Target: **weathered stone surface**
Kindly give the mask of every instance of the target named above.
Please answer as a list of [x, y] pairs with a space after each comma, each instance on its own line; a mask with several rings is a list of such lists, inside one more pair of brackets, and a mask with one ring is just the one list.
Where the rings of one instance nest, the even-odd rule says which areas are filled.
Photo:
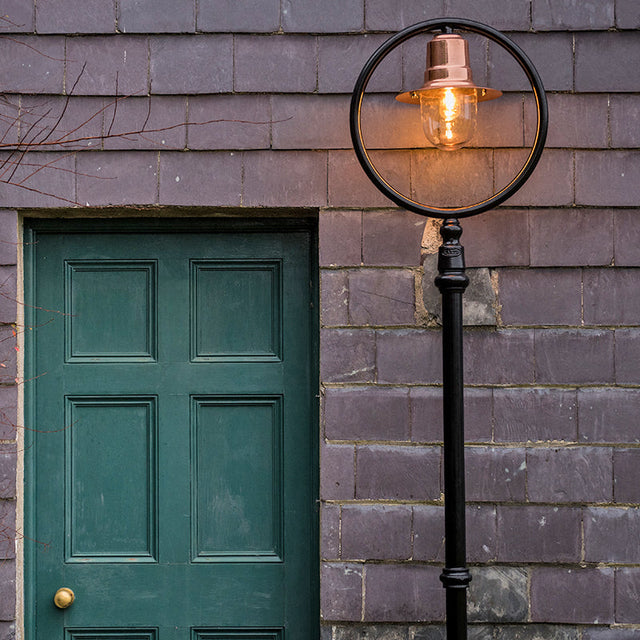
[[582, 389], [578, 391], [578, 408], [579, 438], [580, 442], [597, 443], [640, 443], [640, 434], [637, 428], [637, 417], [640, 411], [640, 390], [628, 389], [605, 388], [603, 389]]
[[[496, 325], [496, 306], [497, 302], [496, 295], [491, 282], [491, 275], [489, 269], [483, 268], [470, 268], [465, 271], [469, 279], [469, 284], [463, 296], [463, 324], [469, 326]], [[434, 283], [434, 278], [437, 273], [437, 256], [433, 255], [424, 260], [423, 295], [424, 306], [429, 314], [433, 316], [441, 324], [442, 306], [441, 302], [442, 298], [440, 292]]]
[[640, 612], [638, 608], [638, 603], [640, 596], [640, 570], [637, 568], [620, 568], [616, 570], [616, 585], [615, 594], [616, 598], [615, 611], [615, 616], [616, 622], [623, 623], [638, 624], [640, 621]]
[[409, 627], [403, 626], [394, 626], [393, 625], [356, 625], [348, 627], [334, 627], [334, 633], [333, 640], [408, 640]]
[[470, 621], [505, 622], [520, 622], [526, 620], [528, 612], [528, 601], [527, 586], [528, 578], [526, 569], [512, 567], [478, 567], [472, 569], [472, 580], [469, 587], [468, 617]]
[[341, 329], [323, 329], [321, 333], [321, 350], [320, 361], [321, 379], [325, 382], [356, 382], [373, 381], [375, 368], [375, 335], [373, 331], [364, 329], [351, 330]]
[[578, 640], [579, 636], [579, 632], [577, 628], [558, 626], [534, 624], [522, 625], [497, 626], [496, 631], [495, 640]]
[[529, 500], [533, 502], [558, 503], [596, 503], [609, 502], [613, 499], [612, 475], [612, 449], [596, 447], [573, 447], [554, 449], [529, 449], [527, 453], [527, 489]]
[[525, 479], [527, 466], [524, 448], [504, 448], [475, 447], [467, 449], [465, 453], [466, 467], [466, 486], [467, 500], [486, 502], [523, 501], [525, 497]]
[[415, 316], [414, 273], [408, 270], [386, 269], [364, 269], [349, 272], [349, 314], [351, 325], [375, 325], [382, 326], [405, 325], [413, 325]]
[[325, 620], [352, 620], [357, 621], [361, 620], [362, 600], [362, 582], [363, 568], [360, 564], [346, 563], [325, 563], [321, 563], [320, 580], [321, 617]]
[[320, 450], [320, 498], [328, 500], [334, 500], [353, 499], [355, 490], [355, 448], [351, 445], [325, 445]]

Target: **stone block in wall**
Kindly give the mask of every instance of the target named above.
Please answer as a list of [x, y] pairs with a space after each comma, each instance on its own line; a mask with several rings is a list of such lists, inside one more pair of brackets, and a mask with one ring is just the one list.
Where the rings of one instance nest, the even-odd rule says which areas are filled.
[[342, 627], [336, 626], [333, 638], [333, 640], [408, 640], [410, 639], [408, 626], [382, 625], [357, 625], [346, 627]]
[[3, 32], [7, 33], [20, 32], [28, 33], [34, 31], [35, 9], [34, 2], [26, 2], [23, 0], [5, 0], [3, 3], [3, 13], [6, 18], [3, 22]]
[[17, 431], [19, 427], [17, 424], [17, 413], [18, 391], [16, 386], [8, 386], [2, 385], [0, 388], [0, 440], [17, 440]]
[[[574, 200], [573, 155], [571, 151], [556, 149], [547, 149], [543, 154], [533, 173], [524, 186], [514, 195], [505, 202], [509, 206], [564, 206], [571, 205]], [[526, 150], [495, 150], [495, 191], [504, 187], [514, 179], [526, 161], [528, 154]]]
[[510, 442], [577, 441], [577, 401], [575, 391], [555, 389], [523, 388], [521, 389], [495, 389], [493, 393], [494, 397], [493, 413], [494, 421], [494, 437], [497, 442]]
[[124, 33], [194, 33], [196, 25], [196, 0], [118, 0], [118, 29]]
[[535, 30], [605, 30], [614, 26], [614, 0], [601, 0], [595, 3], [585, 3], [578, 0], [532, 0], [532, 25]]
[[414, 273], [408, 270], [386, 269], [361, 269], [356, 271], [350, 271], [348, 276], [349, 286], [349, 312], [350, 324], [357, 325], [391, 326], [398, 325], [413, 325], [415, 321], [415, 314]]
[[621, 627], [596, 626], [592, 627], [586, 627], [583, 629], [582, 640], [638, 640], [640, 637], [640, 629], [634, 629], [626, 627]]
[[[272, 134], [273, 138], [272, 149], [352, 149], [349, 131], [349, 103], [348, 96], [325, 95], [275, 95], [271, 97], [272, 107]], [[252, 102], [257, 98], [251, 97]]]
[[629, 325], [638, 324], [640, 319], [640, 299], [636, 294], [640, 285], [640, 273], [637, 269], [625, 268], [585, 270], [583, 278], [584, 290], [584, 323], [590, 325]]
[[468, 267], [529, 266], [529, 212], [520, 210], [505, 209], [493, 209], [485, 214], [462, 220], [463, 233], [461, 241], [465, 248], [465, 257]]
[[640, 199], [640, 152], [632, 150], [613, 151], [576, 151], [576, 157], [575, 198], [576, 204], [583, 205], [608, 206], [636, 206]]
[[369, 440], [409, 441], [409, 389], [398, 388], [354, 387], [356, 388], [329, 388], [325, 390], [324, 403], [324, 434], [328, 440], [352, 440], [356, 441]]
[[118, 35], [117, 37], [107, 36], [84, 36], [66, 39], [66, 84], [68, 91], [76, 95], [121, 95], [148, 94], [148, 45], [147, 38], [142, 36], [128, 36]]
[[[182, 38], [162, 35], [149, 38], [149, 72], [151, 92], [157, 94], [211, 94], [231, 92], [234, 88], [234, 43], [231, 35], [221, 34], [197, 34]], [[236, 58], [238, 65], [241, 58]]]
[[[547, 95], [549, 110], [549, 125], [545, 148], [605, 148], [609, 146], [608, 136], [609, 104], [608, 96], [599, 94], [551, 94]], [[537, 111], [534, 100], [525, 100], [525, 114], [526, 139], [531, 142], [534, 136]]]
[[503, 269], [498, 272], [498, 296], [500, 307], [500, 317], [504, 325], [577, 325], [581, 324], [582, 306], [582, 272], [578, 269]]
[[17, 275], [15, 266], [0, 266], [0, 323], [15, 323], [16, 319], [18, 303], [17, 298]]
[[362, 211], [321, 211], [319, 217], [319, 266], [342, 265], [360, 265], [362, 261]]
[[0, 499], [10, 499], [16, 497], [16, 482], [17, 454], [15, 444], [0, 444]]
[[413, 24], [427, 20], [437, 16], [443, 15], [443, 0], [429, 0], [418, 2], [411, 0], [399, 0], [392, 5], [387, 0], [365, 0], [366, 16], [366, 29], [372, 31], [398, 31]]
[[326, 500], [348, 500], [355, 498], [355, 447], [351, 445], [336, 445], [322, 444], [320, 451], [320, 498]]
[[496, 631], [495, 640], [579, 640], [579, 632], [577, 628], [563, 626], [532, 624], [525, 625], [513, 625], [497, 626]]
[[640, 244], [636, 240], [640, 231], [640, 217], [637, 210], [616, 210], [614, 214], [615, 265], [619, 266], [640, 266]]
[[531, 620], [535, 622], [547, 622], [581, 624], [605, 624], [614, 622], [614, 568], [593, 568], [533, 567], [531, 571]]
[[344, 505], [342, 509], [341, 532], [341, 557], [345, 560], [407, 560], [411, 558], [411, 532], [412, 510], [410, 505], [391, 505], [379, 504], [377, 505]]
[[497, 505], [497, 561], [502, 562], [539, 563], [578, 563], [581, 559], [581, 531], [582, 513], [579, 508], [561, 508], [549, 506], [513, 506]]
[[345, 620], [360, 621], [362, 617], [362, 597], [363, 565], [355, 563], [325, 563], [321, 563], [320, 574], [320, 598], [321, 618], [325, 620]]
[[637, 568], [620, 568], [616, 570], [615, 607], [615, 622], [622, 623], [636, 624], [640, 623], [640, 611], [638, 608], [638, 603], [640, 596], [640, 570]]
[[[546, 91], [569, 91], [573, 89], [573, 39], [571, 33], [517, 33], [509, 35], [514, 42], [521, 47], [534, 64], [540, 75]], [[504, 91], [530, 91], [531, 87], [523, 70], [505, 49], [496, 43], [488, 42], [488, 86], [494, 87]], [[504, 3], [496, 6], [504, 7]]]
[[634, 32], [595, 32], [593, 33], [578, 33], [575, 37], [575, 91], [580, 92], [633, 92], [637, 90], [637, 84], [634, 80], [637, 74], [637, 63], [640, 52], [640, 42]]
[[16, 333], [13, 327], [0, 325], [0, 384], [12, 384], [16, 381], [17, 371]]
[[482, 329], [466, 331], [464, 337], [464, 381], [469, 384], [531, 384], [534, 380], [534, 338], [533, 331], [528, 329], [511, 329], [494, 331]]
[[441, 456], [440, 447], [368, 445], [356, 446], [356, 499], [383, 500], [435, 500], [440, 498], [440, 462]]
[[341, 509], [340, 505], [332, 504], [322, 503], [320, 507], [320, 555], [322, 559], [331, 560], [340, 558], [340, 515]]
[[640, 449], [615, 449], [613, 454], [614, 474], [614, 501], [617, 503], [631, 503], [640, 504]]
[[444, 619], [445, 601], [445, 594], [439, 579], [440, 568], [434, 566], [407, 564], [373, 564], [366, 566], [365, 587], [364, 619], [368, 621], [395, 621], [399, 622], [414, 621], [435, 621]]
[[603, 388], [605, 389], [581, 389], [578, 393], [578, 407], [579, 441], [585, 443], [640, 443], [640, 432], [637, 421], [640, 414], [640, 390], [630, 389]]
[[[496, 325], [497, 321], [496, 314], [496, 294], [493, 288], [490, 271], [486, 268], [470, 268], [465, 271], [469, 279], [469, 284], [462, 298], [463, 308], [463, 324], [469, 326], [477, 326]], [[437, 254], [427, 255], [424, 261], [424, 273], [422, 284], [423, 303], [428, 314], [433, 317], [440, 324], [442, 323], [441, 294], [434, 282], [434, 277], [437, 273]]]
[[616, 329], [615, 334], [615, 360], [616, 382], [623, 383], [637, 384], [640, 379], [640, 374], [638, 370], [638, 363], [640, 360], [640, 330], [636, 329]]
[[276, 152], [259, 150], [244, 153], [243, 196], [242, 205], [249, 207], [313, 207], [326, 205], [327, 195], [327, 162], [326, 153], [311, 151], [305, 152], [283, 151]]
[[0, 563], [0, 621], [9, 621], [13, 620], [15, 616], [16, 594], [16, 565], [14, 560], [5, 560]]
[[[346, 151], [333, 150], [328, 152], [328, 204], [333, 207], [387, 207], [392, 206], [392, 202], [375, 187], [363, 171], [352, 150]], [[382, 150], [371, 152], [370, 156], [374, 164], [384, 178], [402, 193], [408, 194], [410, 181], [410, 153], [403, 150]]]
[[445, 6], [444, 15], [451, 16], [458, 16], [476, 20], [490, 25], [497, 30], [527, 31], [530, 27], [530, 0], [518, 0], [505, 3], [497, 3], [492, 0], [445, 0]]
[[344, 0], [339, 3], [319, 3], [314, 0], [283, 0], [281, 11], [282, 28], [284, 32], [358, 32], [362, 31], [364, 24], [364, 0]]
[[[183, 96], [157, 96], [139, 97], [131, 96], [117, 101], [107, 98], [104, 110], [105, 134], [103, 140], [104, 150], [156, 150], [161, 149], [184, 150], [186, 146], [187, 99]], [[212, 119], [216, 115], [210, 114], [207, 119]], [[193, 128], [200, 133], [199, 127]]]
[[280, 0], [244, 0], [241, 4], [235, 0], [198, 0], [197, 7], [197, 27], [200, 32], [231, 32], [244, 33], [277, 32], [280, 25]]
[[320, 368], [320, 377], [323, 382], [370, 382], [374, 380], [375, 368], [375, 331], [367, 329], [323, 329], [321, 333]]
[[[58, 94], [62, 92], [65, 66], [65, 39], [61, 36], [13, 36], [0, 39], [0, 58], [4, 61], [0, 71], [0, 84], [3, 92], [10, 93], [45, 94]], [[71, 74], [67, 78], [76, 78], [79, 73]]]
[[114, 3], [101, 0], [46, 0], [48, 1], [36, 4], [35, 29], [40, 34], [58, 33], [62, 34], [115, 33], [116, 27], [116, 13]]
[[399, 210], [364, 212], [362, 219], [363, 228], [362, 247], [363, 262], [367, 265], [392, 266], [418, 266], [420, 262], [420, 254], [421, 244], [425, 223], [425, 217], [407, 211]]
[[[82, 96], [74, 97], [30, 95], [21, 97], [19, 126], [21, 131], [21, 141], [27, 143], [47, 140], [46, 149], [50, 150], [101, 149], [109, 134], [103, 130], [105, 104], [103, 98]], [[132, 98], [118, 100], [118, 106], [123, 109]], [[144, 115], [132, 129], [141, 128], [145, 119]], [[144, 100], [145, 105], [149, 104]]]
[[[233, 87], [234, 91], [257, 93], [267, 92], [280, 93], [310, 93], [316, 90], [316, 47], [315, 38], [296, 35], [276, 35], [272, 36], [252, 35], [236, 35], [234, 39], [234, 56], [227, 59], [225, 64], [233, 65]], [[222, 92], [229, 90], [219, 86], [215, 92]], [[202, 59], [197, 59], [199, 65]]]
[[612, 474], [613, 470], [612, 452], [610, 448], [592, 447], [569, 447], [571, 448], [537, 449], [527, 449], [527, 491], [529, 500], [533, 502], [556, 503], [604, 503], [611, 502], [613, 498]]
[[377, 354], [377, 368], [378, 382], [387, 383], [411, 384], [422, 383], [430, 384], [440, 382], [442, 377], [441, 350], [441, 338], [440, 333], [434, 330], [423, 330], [401, 329], [399, 330], [381, 330], [376, 332]]
[[[243, 171], [241, 154], [232, 152], [209, 152], [185, 153], [168, 151], [160, 154], [159, 171], [159, 192], [158, 199], [161, 204], [192, 206], [240, 206], [242, 198], [242, 175]], [[151, 185], [148, 184], [148, 197], [151, 197]]]
[[615, 148], [636, 148], [640, 146], [640, 133], [637, 128], [630, 124], [639, 120], [640, 116], [640, 97], [636, 94], [612, 94], [609, 99], [610, 101], [610, 114], [611, 146]]
[[[76, 204], [76, 166], [73, 154], [52, 152], [32, 152], [20, 157], [16, 170], [8, 181], [3, 184], [2, 205], [8, 207], [68, 207]], [[14, 158], [3, 154], [0, 158], [0, 167], [5, 162], [13, 162]], [[4, 165], [5, 171], [10, 165]]]
[[636, 1], [637, 0], [616, 0], [616, 23], [619, 28], [626, 29], [635, 29], [640, 28], [640, 7]]
[[538, 383], [559, 384], [613, 383], [614, 377], [613, 355], [614, 351], [614, 336], [611, 330], [587, 329], [535, 329], [536, 380]]
[[[362, 67], [373, 53], [388, 39], [388, 35], [368, 34], [356, 35], [318, 36], [318, 92], [323, 93], [338, 93], [351, 94]], [[402, 87], [402, 61], [401, 52], [399, 48], [389, 54], [376, 70], [367, 87], [368, 92], [399, 92]], [[310, 43], [307, 47], [312, 50]]]
[[546, 210], [531, 210], [529, 215], [531, 240], [531, 266], [543, 267], [582, 266], [607, 266], [611, 264], [614, 256], [614, 214], [611, 210], [593, 209], [569, 210], [564, 209]]
[[158, 200], [158, 153], [150, 151], [119, 151], [117, 152], [86, 152], [78, 155], [76, 167], [77, 173], [77, 200], [84, 206], [100, 206], [138, 204], [154, 204]]
[[472, 580], [469, 586], [468, 599], [468, 617], [471, 622], [521, 622], [526, 620], [528, 615], [528, 573], [526, 569], [517, 567], [488, 566], [471, 568]]
[[6, 560], [15, 558], [16, 522], [16, 500], [0, 500], [0, 564]]
[[468, 447], [465, 453], [466, 471], [466, 496], [468, 501], [489, 502], [521, 502], [525, 500], [525, 482], [527, 467], [525, 449], [518, 447], [514, 448]]
[[348, 273], [344, 270], [332, 270], [324, 269], [321, 272], [320, 289], [320, 303], [321, 307], [320, 322], [323, 327], [334, 325], [349, 325], [349, 320], [348, 313], [349, 305]]
[[585, 510], [584, 517], [584, 536], [585, 554], [584, 558], [586, 562], [607, 563], [636, 563], [638, 559], [638, 540], [640, 536], [640, 508], [615, 508], [611, 507], [603, 508], [592, 507]]

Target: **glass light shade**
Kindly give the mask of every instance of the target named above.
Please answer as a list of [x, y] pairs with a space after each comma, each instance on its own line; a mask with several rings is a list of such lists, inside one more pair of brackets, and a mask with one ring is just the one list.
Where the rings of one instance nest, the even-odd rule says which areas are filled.
[[457, 87], [444, 87], [435, 89], [424, 90], [419, 92], [420, 107], [423, 130], [428, 140], [436, 147], [443, 150], [456, 150], [470, 142], [475, 132], [477, 116], [477, 92], [475, 88]]

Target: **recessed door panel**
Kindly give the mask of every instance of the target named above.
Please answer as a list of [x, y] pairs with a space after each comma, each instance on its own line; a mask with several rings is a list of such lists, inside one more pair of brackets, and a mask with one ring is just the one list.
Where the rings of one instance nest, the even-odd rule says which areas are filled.
[[256, 556], [273, 560], [280, 560], [282, 551], [282, 437], [281, 398], [239, 397], [235, 398], [193, 398], [194, 417], [192, 434], [193, 452], [193, 539], [194, 557], [198, 560], [211, 560], [256, 561]]

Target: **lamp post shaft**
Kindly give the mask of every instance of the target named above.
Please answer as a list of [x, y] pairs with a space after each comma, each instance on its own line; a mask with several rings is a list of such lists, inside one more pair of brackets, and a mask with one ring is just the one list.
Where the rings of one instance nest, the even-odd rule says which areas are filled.
[[469, 281], [465, 273], [464, 252], [459, 242], [462, 230], [457, 218], [446, 218], [440, 230], [443, 241], [439, 249], [438, 272], [435, 283], [441, 293], [442, 301], [443, 393], [445, 516], [445, 567], [440, 577], [446, 590], [446, 614], [447, 640], [467, 640], [467, 628], [466, 593], [471, 577], [466, 564], [464, 444], [463, 369], [462, 297]]

